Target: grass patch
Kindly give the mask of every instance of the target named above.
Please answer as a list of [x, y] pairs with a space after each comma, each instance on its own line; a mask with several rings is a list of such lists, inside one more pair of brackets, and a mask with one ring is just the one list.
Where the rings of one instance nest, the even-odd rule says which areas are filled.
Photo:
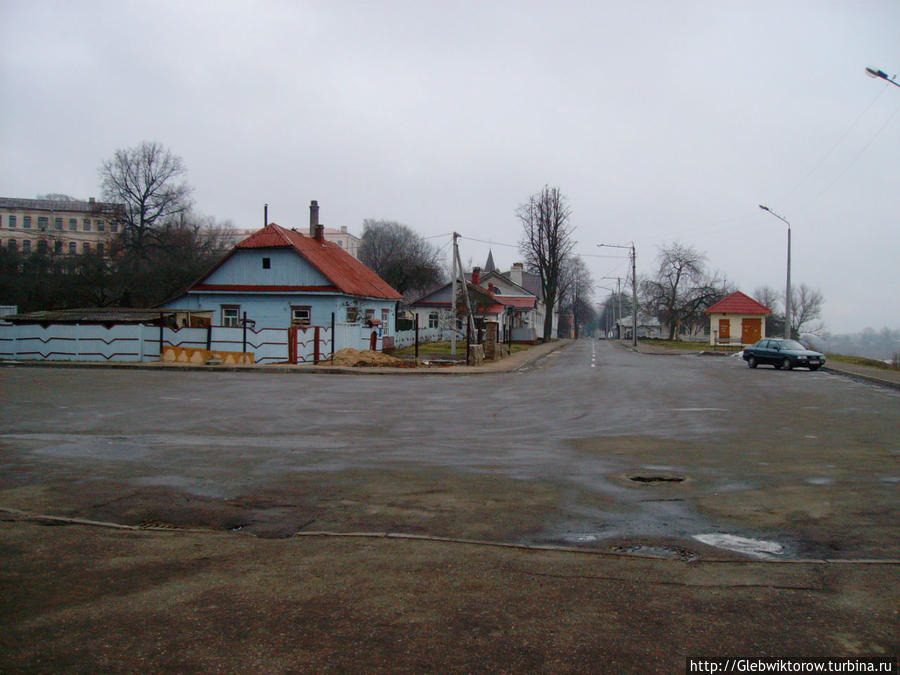
[[827, 359], [839, 362], [885, 370], [898, 370], [890, 364], [882, 361], [856, 356], [829, 353], [825, 355]]
[[[419, 346], [419, 353], [420, 357], [424, 355], [450, 355], [450, 341], [444, 342], [422, 343]], [[399, 357], [415, 355], [415, 344], [407, 347], [393, 351], [392, 355]], [[510, 353], [514, 354], [531, 348], [534, 345], [522, 344], [512, 344]], [[466, 345], [464, 340], [457, 342], [456, 347], [457, 355], [465, 354]], [[501, 348], [505, 353], [506, 344], [502, 344]]]
[[[650, 346], [657, 346], [667, 348], [689, 351], [700, 351], [710, 348], [709, 342], [689, 342], [672, 340], [658, 339], [649, 340], [643, 339], [639, 339], [640, 343]], [[738, 349], [724, 347], [720, 346], [719, 349], [723, 351], [738, 351]]]

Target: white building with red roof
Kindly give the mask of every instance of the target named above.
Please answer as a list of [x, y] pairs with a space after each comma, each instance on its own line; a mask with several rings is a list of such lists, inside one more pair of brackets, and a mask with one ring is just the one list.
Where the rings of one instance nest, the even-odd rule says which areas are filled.
[[742, 292], [738, 291], [707, 308], [705, 312], [710, 318], [710, 345], [720, 344], [751, 345], [765, 337], [765, 316], [771, 314], [772, 310]]
[[[480, 330], [488, 323], [497, 323], [499, 340], [506, 342], [510, 336], [513, 342], [535, 342], [543, 325], [543, 314], [538, 314], [543, 305], [534, 294], [494, 270], [483, 276], [480, 268], [476, 266], [466, 280], [476, 325]], [[461, 287], [458, 291], [456, 312], [451, 301], [451, 283], [447, 283], [430, 291], [409, 305], [410, 310], [419, 315], [419, 326], [431, 328], [450, 329], [455, 325], [458, 331], [463, 332], [466, 328], [459, 317], [461, 304]]]
[[324, 239], [324, 229], [318, 222], [318, 205], [314, 200], [310, 207], [310, 231], [308, 235], [271, 223], [236, 244], [221, 262], [190, 287], [185, 294], [162, 307], [208, 317], [213, 325], [239, 326], [244, 316], [258, 327], [281, 328], [331, 325], [333, 315], [335, 324], [376, 326], [387, 335], [393, 334], [396, 304], [403, 297], [375, 273], [350, 254], [344, 247]]

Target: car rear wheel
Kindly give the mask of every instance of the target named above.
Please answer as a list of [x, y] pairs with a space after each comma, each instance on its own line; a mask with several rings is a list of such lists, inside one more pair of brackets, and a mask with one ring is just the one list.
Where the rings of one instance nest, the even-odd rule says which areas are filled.
[[782, 362], [782, 368], [786, 370], [791, 370], [792, 368], [792, 364], [789, 358], [785, 358]]
[[809, 366], [809, 370], [811, 371], [815, 371], [819, 369], [820, 366], [819, 365], [815, 365], [813, 366]]
[[751, 356], [747, 359], [748, 367], [752, 369], [757, 367], [758, 363], [755, 357]]

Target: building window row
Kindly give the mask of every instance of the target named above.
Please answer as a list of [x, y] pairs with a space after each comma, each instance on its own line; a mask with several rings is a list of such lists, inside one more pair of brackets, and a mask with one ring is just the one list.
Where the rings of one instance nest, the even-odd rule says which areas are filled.
[[[87, 232], [95, 231], [100, 232], [106, 231], [106, 222], [100, 219], [92, 220], [88, 218], [84, 218], [82, 222], [82, 231]], [[18, 225], [18, 217], [15, 215], [8, 215], [5, 220], [6, 226], [10, 229], [16, 229]], [[45, 216], [38, 216], [38, 229], [46, 231], [49, 227], [49, 217]], [[64, 218], [60, 217], [54, 217], [54, 229], [60, 231], [64, 230]], [[22, 217], [22, 225], [23, 229], [30, 229], [32, 225], [32, 218], [29, 214]], [[77, 218], [68, 218], [68, 231], [78, 231], [78, 225]], [[109, 223], [109, 232], [118, 232], [118, 223]], [[0, 229], [4, 224], [4, 218], [0, 213]]]
[[[89, 253], [94, 249], [99, 255], [104, 255], [105, 247], [103, 243], [97, 243], [95, 250], [91, 242], [83, 242], [81, 250], [82, 253]], [[30, 253], [32, 249], [32, 241], [24, 238], [21, 242], [22, 253]], [[7, 243], [7, 248], [12, 251], [18, 250], [19, 244], [19, 240], [10, 238]], [[67, 252], [73, 255], [78, 253], [77, 246], [77, 242], [72, 241], [68, 242]], [[54, 242], [53, 249], [55, 253], [62, 253], [64, 250], [64, 242], [59, 240]], [[38, 239], [37, 250], [42, 251], [47, 251], [47, 241]]]

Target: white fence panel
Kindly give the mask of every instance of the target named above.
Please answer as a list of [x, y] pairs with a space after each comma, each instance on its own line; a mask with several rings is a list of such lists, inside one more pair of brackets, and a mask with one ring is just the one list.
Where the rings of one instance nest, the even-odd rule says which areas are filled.
[[258, 330], [248, 328], [248, 351], [253, 351], [256, 363], [266, 363], [287, 362], [289, 357], [288, 346], [288, 329], [263, 328]]

